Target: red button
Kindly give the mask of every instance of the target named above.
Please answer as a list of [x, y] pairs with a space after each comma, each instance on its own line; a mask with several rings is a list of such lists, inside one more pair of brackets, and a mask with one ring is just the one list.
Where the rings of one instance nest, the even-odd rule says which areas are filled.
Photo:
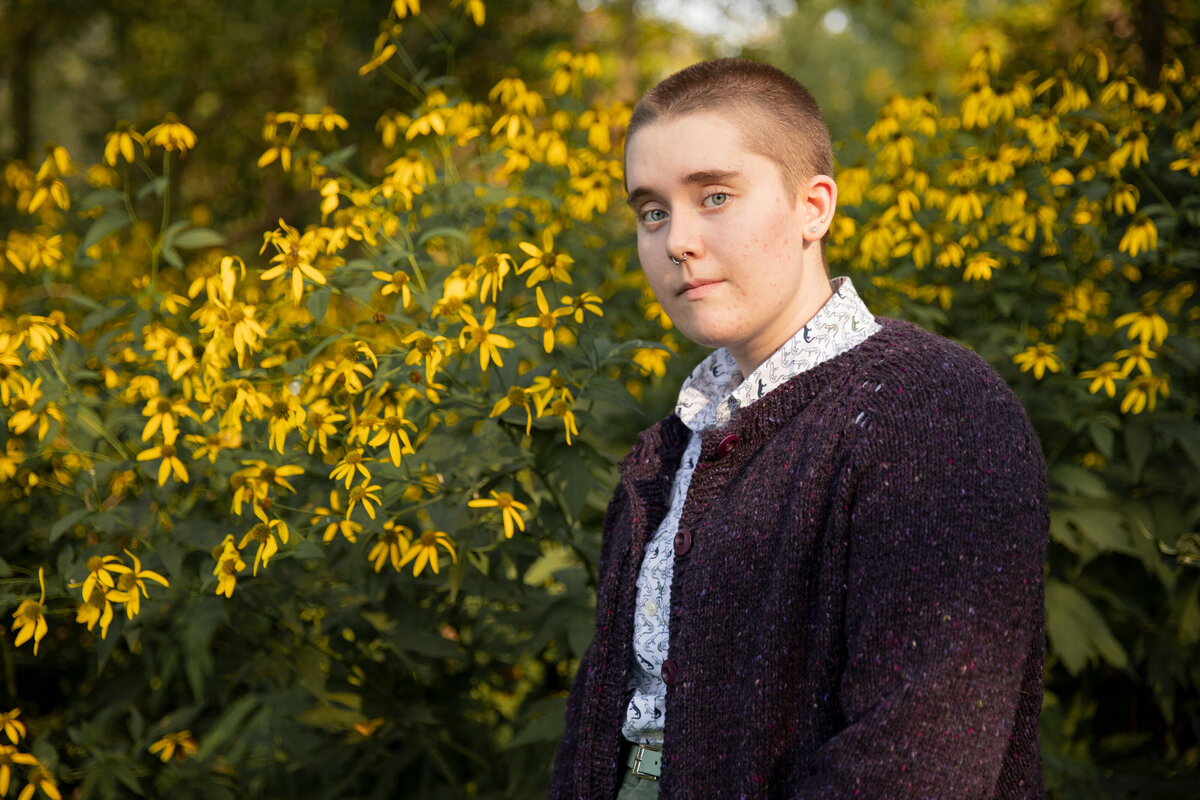
[[729, 434], [721, 440], [716, 449], [716, 455], [719, 459], [724, 457], [734, 450], [739, 438], [736, 434]]
[[676, 534], [673, 541], [674, 551], [676, 556], [683, 556], [689, 551], [692, 543], [692, 537], [690, 531], [686, 530], [679, 530]]
[[675, 662], [667, 658], [663, 663], [661, 669], [661, 677], [665, 684], [669, 687], [674, 684], [677, 670]]

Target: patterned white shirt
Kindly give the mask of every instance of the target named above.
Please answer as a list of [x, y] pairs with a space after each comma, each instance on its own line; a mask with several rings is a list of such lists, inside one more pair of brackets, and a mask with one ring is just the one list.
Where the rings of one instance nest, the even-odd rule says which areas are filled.
[[860, 344], [881, 329], [846, 276], [831, 280], [832, 296], [808, 323], [744, 380], [734, 358], [722, 347], [702, 361], [682, 385], [675, 411], [690, 431], [689, 441], [674, 479], [669, 509], [646, 550], [637, 582], [633, 658], [629, 687], [633, 691], [622, 732], [629, 741], [662, 746], [667, 688], [661, 677], [661, 666], [668, 655], [670, 591], [674, 565], [673, 544], [701, 446], [700, 431], [725, 426], [735, 411], [752, 403], [795, 376]]

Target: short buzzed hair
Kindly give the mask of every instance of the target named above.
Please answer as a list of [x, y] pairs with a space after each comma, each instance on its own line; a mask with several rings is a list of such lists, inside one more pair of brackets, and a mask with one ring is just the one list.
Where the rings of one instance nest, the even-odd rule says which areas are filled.
[[818, 104], [805, 87], [786, 73], [769, 65], [742, 59], [727, 58], [697, 63], [667, 77], [647, 92], [635, 107], [626, 135], [627, 142], [639, 128], [654, 122], [700, 112], [727, 112], [731, 121], [739, 128], [745, 148], [776, 163], [786, 188], [794, 195], [804, 181], [817, 174], [833, 176], [833, 154], [828, 126]]

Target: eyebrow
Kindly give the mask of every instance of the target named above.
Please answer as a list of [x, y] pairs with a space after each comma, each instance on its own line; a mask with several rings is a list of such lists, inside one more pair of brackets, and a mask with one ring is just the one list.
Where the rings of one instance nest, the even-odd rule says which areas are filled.
[[[714, 183], [727, 183], [730, 179], [740, 175], [736, 170], [703, 170], [690, 173], [682, 182], [686, 185], [700, 185]], [[645, 187], [637, 187], [628, 193], [627, 204], [635, 208], [646, 199], [658, 195], [654, 191]]]

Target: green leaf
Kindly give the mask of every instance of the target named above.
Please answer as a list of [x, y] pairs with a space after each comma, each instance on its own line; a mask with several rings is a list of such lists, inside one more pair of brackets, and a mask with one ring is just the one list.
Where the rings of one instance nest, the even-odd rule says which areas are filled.
[[77, 257], [82, 255], [94, 245], [112, 234], [129, 226], [131, 218], [123, 211], [113, 211], [105, 214], [95, 220], [81, 241], [77, 251]]
[[174, 239], [173, 247], [183, 249], [197, 249], [223, 245], [227, 239], [217, 231], [206, 228], [192, 228], [182, 232]]
[[506, 745], [502, 749], [510, 749], [536, 743], [557, 741], [562, 738], [565, 722], [565, 717], [563, 713], [551, 713], [547, 712], [535, 717]]
[[55, 522], [51, 527], [49, 531], [49, 540], [52, 544], [64, 533], [74, 525], [92, 513], [90, 508], [84, 507], [75, 510], [67, 514]]
[[468, 247], [472, 244], [469, 238], [460, 228], [445, 226], [441, 227], [433, 228], [423, 233], [418, 240], [418, 246], [424, 247], [431, 240], [438, 237], [457, 240]]
[[1045, 592], [1047, 615], [1046, 626], [1052, 652], [1059, 656], [1070, 673], [1075, 676], [1098, 655], [1113, 666], [1124, 669], [1129, 657], [1095, 606], [1078, 590], [1057, 580], [1050, 579], [1046, 581]]
[[1048, 471], [1048, 477], [1050, 484], [1060, 487], [1068, 493], [1091, 498], [1104, 498], [1109, 496], [1109, 492], [1105, 483], [1101, 477], [1086, 469], [1072, 464], [1060, 464], [1055, 466]]
[[1098, 419], [1093, 419], [1089, 424], [1088, 430], [1093, 443], [1098, 451], [1107, 459], [1111, 459], [1113, 455], [1115, 435], [1113, 429], [1108, 425]]
[[306, 308], [312, 316], [315, 322], [319, 323], [323, 322], [327, 313], [331, 295], [331, 290], [329, 286], [324, 286], [317, 290], [310, 293], [305, 303]]
[[215, 724], [199, 738], [201, 743], [193, 758], [202, 763], [215, 753], [219, 752], [223, 744], [241, 731], [243, 721], [260, 702], [258, 696], [244, 696], [234, 701], [224, 712]]
[[318, 162], [325, 167], [336, 167], [344, 164], [357, 150], [357, 145], [349, 145], [326, 155]]
[[1131, 470], [1131, 480], [1135, 483], [1140, 482], [1141, 476], [1152, 448], [1152, 434], [1148, 427], [1138, 424], [1131, 424], [1125, 428], [1126, 448]]
[[298, 559], [324, 559], [326, 554], [323, 548], [311, 541], [302, 541], [298, 543], [293, 551], [293, 556]]

